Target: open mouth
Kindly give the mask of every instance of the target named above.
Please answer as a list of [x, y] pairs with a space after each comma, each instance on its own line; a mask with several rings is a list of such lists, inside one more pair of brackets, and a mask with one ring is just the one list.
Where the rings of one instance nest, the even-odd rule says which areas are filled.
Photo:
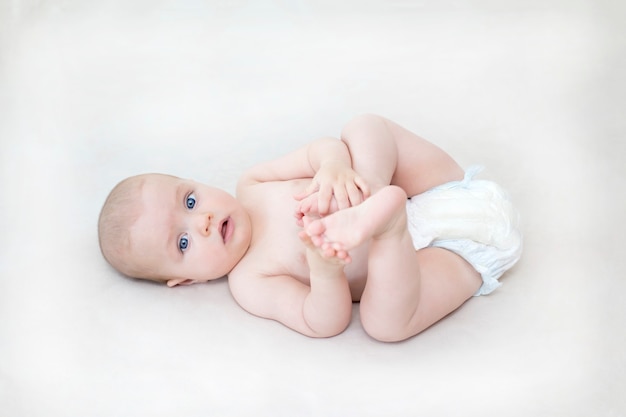
[[228, 217], [222, 222], [220, 232], [221, 230], [221, 235], [224, 242], [225, 244], [232, 234], [233, 228], [232, 222], [230, 217]]

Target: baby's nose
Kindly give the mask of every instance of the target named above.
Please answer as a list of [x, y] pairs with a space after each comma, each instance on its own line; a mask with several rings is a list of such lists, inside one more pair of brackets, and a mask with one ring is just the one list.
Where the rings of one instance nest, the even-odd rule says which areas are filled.
[[198, 224], [200, 233], [204, 236], [209, 236], [211, 232], [210, 230], [211, 224], [213, 218], [213, 214], [211, 213], [203, 213], [199, 215], [199, 219]]

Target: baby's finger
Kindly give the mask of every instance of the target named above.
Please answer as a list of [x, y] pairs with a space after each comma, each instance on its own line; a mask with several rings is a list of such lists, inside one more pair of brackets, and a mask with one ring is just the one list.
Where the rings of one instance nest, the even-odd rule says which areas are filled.
[[305, 213], [304, 213], [300, 211], [296, 211], [295, 213], [294, 211], [294, 217], [296, 220], [296, 225], [299, 227], [304, 227], [304, 220]]
[[296, 200], [300, 201], [319, 190], [319, 184], [314, 180], [311, 181], [311, 182], [306, 188], [303, 192], [298, 193], [293, 196]]
[[304, 213], [298, 210], [297, 209], [294, 213], [294, 218], [295, 218], [298, 225], [299, 226], [303, 226], [303, 221]]
[[370, 197], [371, 195], [371, 191], [369, 186], [368, 185], [361, 177], [357, 175], [354, 179], [355, 184], [358, 186], [361, 191], [363, 195], [364, 200]]
[[320, 215], [324, 215], [328, 214], [333, 193], [333, 189], [330, 187], [320, 187], [319, 192], [318, 190], [317, 205], [318, 212]]
[[350, 184], [346, 186], [350, 204], [351, 207], [356, 206], [363, 202], [364, 200], [361, 190], [354, 184]]
[[294, 213], [299, 214], [297, 213], [302, 213], [303, 215], [304, 211], [302, 210], [303, 204], [303, 202], [298, 202], [300, 203], [297, 203], [295, 208]]
[[310, 198], [305, 198], [307, 199], [301, 200], [299, 205], [298, 210], [305, 215], [306, 215], [311, 212], [312, 208], [312, 203]]
[[336, 186], [333, 191], [334, 196], [336, 200], [339, 211], [340, 210], [351, 207], [350, 206], [350, 199], [348, 193], [345, 188], [344, 186]]

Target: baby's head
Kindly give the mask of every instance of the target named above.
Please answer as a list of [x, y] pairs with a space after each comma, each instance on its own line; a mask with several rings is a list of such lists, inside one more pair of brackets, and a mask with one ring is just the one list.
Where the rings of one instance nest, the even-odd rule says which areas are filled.
[[142, 208], [141, 198], [142, 188], [146, 176], [140, 175], [127, 178], [116, 185], [108, 196], [101, 211], [98, 223], [98, 230], [99, 242], [102, 253], [107, 262], [124, 275], [136, 278], [148, 278], [143, 268], [130, 256], [131, 250], [131, 229], [140, 215]]
[[206, 281], [226, 276], [244, 255], [250, 243], [251, 229], [248, 214], [234, 197], [222, 190], [189, 180], [161, 174], [145, 174], [127, 178], [116, 185], [107, 198], [101, 212], [98, 227], [100, 247], [105, 258], [115, 269], [127, 276], [166, 283], [170, 286]]

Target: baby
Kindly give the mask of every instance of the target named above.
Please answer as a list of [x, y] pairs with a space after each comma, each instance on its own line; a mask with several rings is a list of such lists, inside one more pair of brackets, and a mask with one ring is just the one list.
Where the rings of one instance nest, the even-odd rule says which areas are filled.
[[376, 115], [364, 115], [351, 120], [341, 132], [341, 139], [323, 138], [278, 159], [257, 165], [243, 174], [237, 185], [236, 198], [216, 187], [162, 174], [146, 174], [125, 179], [114, 188], [104, 204], [99, 221], [99, 240], [104, 257], [116, 270], [131, 277], [163, 282], [170, 287], [204, 282], [226, 276], [234, 299], [249, 313], [278, 321], [309, 337], [329, 337], [341, 333], [351, 322], [352, 302], [360, 302], [361, 325], [370, 336], [381, 341], [398, 341], [414, 336], [459, 307], [470, 297], [491, 292], [499, 285], [498, 278], [520, 258], [522, 243], [517, 214], [503, 190], [493, 182], [471, 179], [476, 170], [466, 172], [443, 150], [392, 121]]

